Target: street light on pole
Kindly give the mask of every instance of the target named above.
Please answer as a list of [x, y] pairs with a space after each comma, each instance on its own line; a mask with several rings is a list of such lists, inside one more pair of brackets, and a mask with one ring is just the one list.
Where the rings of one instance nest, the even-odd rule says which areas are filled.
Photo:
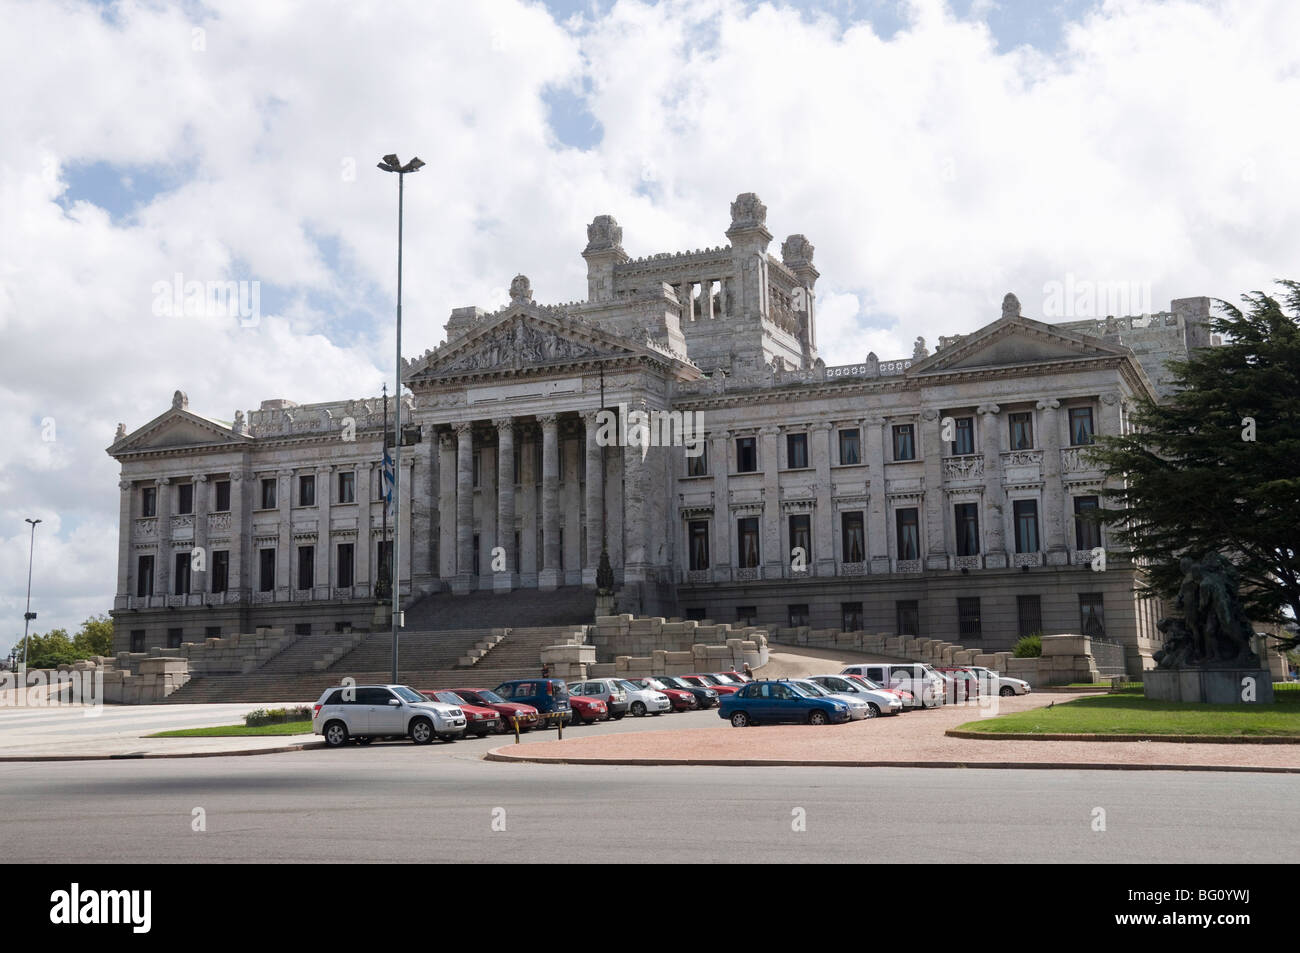
[[403, 224], [404, 175], [418, 171], [425, 163], [414, 157], [404, 166], [395, 154], [387, 154], [378, 165], [378, 169], [399, 175], [398, 254], [396, 320], [395, 413], [394, 430], [395, 438], [393, 472], [394, 530], [391, 582], [392, 596], [392, 658], [391, 675], [393, 683], [398, 683], [398, 645], [401, 620], [400, 603], [400, 474], [402, 435], [401, 422], [402, 370], [401, 331], [402, 246]]
[[30, 611], [30, 601], [32, 570], [32, 565], [34, 554], [34, 536], [36, 525], [43, 521], [39, 519], [25, 519], [31, 526], [31, 541], [29, 547], [29, 573], [27, 586], [26, 607], [24, 618], [24, 632], [21, 673], [25, 675], [27, 663], [28, 630], [31, 621], [36, 618], [36, 614]]

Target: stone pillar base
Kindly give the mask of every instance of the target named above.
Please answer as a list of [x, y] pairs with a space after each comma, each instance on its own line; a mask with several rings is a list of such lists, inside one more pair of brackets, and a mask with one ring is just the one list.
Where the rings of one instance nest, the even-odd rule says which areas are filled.
[[508, 592], [518, 587], [517, 580], [514, 573], [506, 572], [494, 573], [492, 588], [494, 592]]
[[562, 579], [562, 574], [557, 570], [549, 570], [543, 569], [538, 574], [538, 588], [541, 590], [552, 590], [556, 589], [561, 585]]
[[[1216, 704], [1272, 704], [1274, 700], [1273, 681], [1270, 672], [1264, 669], [1244, 668], [1227, 669], [1153, 669], [1143, 673], [1144, 693], [1145, 697], [1159, 700]], [[1249, 690], [1251, 697], [1243, 697]]]
[[477, 589], [477, 577], [467, 574], [461, 574], [452, 578], [450, 584], [451, 591], [455, 594], [462, 595], [470, 593]]
[[996, 550], [985, 553], [985, 568], [990, 569], [1007, 569], [1009, 564], [1006, 551]]
[[616, 600], [614, 593], [601, 593], [597, 592], [596, 601], [595, 618], [611, 616], [615, 615]]

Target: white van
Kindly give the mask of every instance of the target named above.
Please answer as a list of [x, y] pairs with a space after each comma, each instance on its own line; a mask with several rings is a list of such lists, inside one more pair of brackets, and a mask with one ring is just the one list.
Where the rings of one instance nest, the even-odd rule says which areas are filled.
[[914, 695], [912, 701], [906, 704], [910, 707], [933, 708], [944, 704], [946, 697], [945, 682], [941, 675], [926, 664], [914, 663], [866, 663], [850, 665], [842, 669], [840, 674], [860, 675], [885, 687], [901, 689]]

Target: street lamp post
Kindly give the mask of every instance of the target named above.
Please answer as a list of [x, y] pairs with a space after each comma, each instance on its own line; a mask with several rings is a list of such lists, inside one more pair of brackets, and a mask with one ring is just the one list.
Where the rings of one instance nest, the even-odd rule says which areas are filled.
[[30, 601], [32, 570], [32, 565], [34, 554], [34, 535], [36, 526], [42, 520], [29, 518], [25, 520], [31, 525], [31, 541], [29, 547], [29, 573], [27, 585], [26, 608], [24, 616], [24, 632], [21, 673], [25, 676], [27, 664], [28, 631], [31, 620], [35, 619], [37, 614], [30, 612]]
[[402, 370], [401, 327], [402, 251], [404, 188], [404, 175], [418, 171], [425, 164], [415, 157], [403, 166], [395, 154], [385, 155], [377, 167], [384, 171], [399, 174], [398, 259], [396, 318], [396, 374], [394, 432], [395, 436], [393, 485], [394, 511], [393, 567], [391, 575], [392, 603], [392, 658], [391, 675], [393, 684], [398, 682], [398, 657], [399, 629], [401, 622], [400, 601], [400, 479], [402, 434], [401, 423]]

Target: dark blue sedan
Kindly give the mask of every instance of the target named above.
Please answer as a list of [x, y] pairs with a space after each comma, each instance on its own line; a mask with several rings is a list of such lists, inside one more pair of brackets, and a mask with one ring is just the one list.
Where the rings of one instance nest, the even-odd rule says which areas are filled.
[[719, 715], [737, 728], [762, 723], [804, 723], [817, 725], [847, 722], [850, 718], [849, 708], [844, 702], [828, 697], [814, 697], [786, 680], [765, 680], [748, 683], [738, 691], [722, 698], [719, 707]]

